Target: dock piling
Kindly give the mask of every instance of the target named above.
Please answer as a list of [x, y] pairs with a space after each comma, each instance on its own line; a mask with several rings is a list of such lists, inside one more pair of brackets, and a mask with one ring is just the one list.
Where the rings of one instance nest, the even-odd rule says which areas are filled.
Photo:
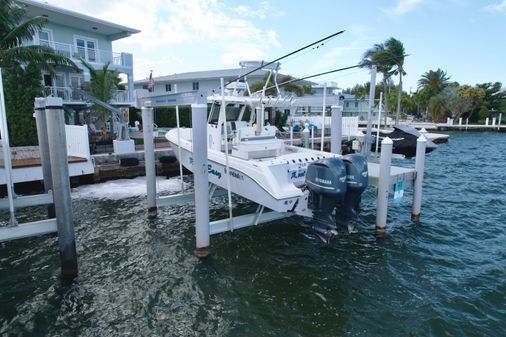
[[331, 108], [331, 153], [341, 154], [342, 149], [341, 145], [342, 137], [342, 114], [341, 107], [334, 104]]
[[156, 192], [156, 169], [154, 148], [153, 129], [153, 107], [142, 107], [142, 120], [144, 144], [145, 168], [146, 175], [147, 195], [147, 204], [148, 218], [152, 219], [157, 217]]
[[208, 174], [207, 134], [207, 104], [191, 104], [192, 125], [193, 163], [195, 209], [196, 215], [196, 255], [199, 257], [205, 257], [209, 254], [210, 238], [209, 205], [209, 200], [208, 187], [209, 183]]
[[425, 154], [427, 140], [423, 134], [417, 139], [416, 155], [415, 164], [416, 177], [414, 183], [412, 218], [412, 221], [419, 222], [420, 218], [422, 198], [422, 186], [424, 174]]
[[63, 280], [67, 282], [75, 280], [78, 276], [78, 269], [73, 217], [70, 188], [69, 173], [67, 158], [67, 153], [63, 104], [62, 99], [55, 97], [49, 97], [45, 99], [45, 112], [47, 123], [47, 131], [51, 170], [52, 183], [54, 191], [53, 198], [55, 206], [59, 248]]
[[[367, 118], [367, 126], [366, 133], [364, 141], [364, 147], [362, 150], [367, 159], [369, 155], [371, 150], [372, 132], [372, 117], [374, 106], [375, 89], [376, 81], [376, 76], [377, 68], [375, 64], [371, 68], [371, 74], [369, 100], [369, 104]], [[397, 125], [398, 120], [396, 120]]]
[[500, 131], [501, 126], [502, 114], [503, 113], [499, 113], [498, 121], [497, 130]]
[[388, 201], [390, 184], [390, 175], [393, 141], [387, 136], [381, 143], [381, 149], [379, 175], [377, 190], [377, 203], [376, 226], [376, 233], [382, 233], [385, 231], [387, 224]]
[[309, 148], [309, 136], [310, 132], [309, 129], [309, 125], [310, 124], [306, 123], [304, 125], [304, 130], [302, 131], [302, 135], [303, 145], [305, 148]]
[[[34, 103], [34, 115], [36, 122], [36, 127], [37, 131], [40, 155], [42, 171], [43, 175], [44, 186], [44, 190], [46, 194], [53, 189], [52, 178], [51, 174], [50, 152], [49, 148], [48, 139], [47, 122], [45, 112], [46, 99], [37, 97]], [[48, 218], [55, 218], [55, 213], [54, 202], [47, 206], [48, 208]]]

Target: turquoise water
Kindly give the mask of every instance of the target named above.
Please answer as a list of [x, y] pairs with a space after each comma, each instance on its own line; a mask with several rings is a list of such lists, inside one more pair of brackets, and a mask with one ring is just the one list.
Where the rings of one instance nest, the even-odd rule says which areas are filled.
[[[136, 180], [80, 187], [74, 191], [74, 207], [81, 282], [72, 286], [61, 286], [57, 242], [55, 236], [45, 236], [6, 243], [0, 246], [0, 336], [341, 336], [500, 336], [506, 329], [506, 135], [491, 133], [452, 133], [449, 142], [427, 156], [421, 223], [416, 225], [410, 221], [411, 190], [398, 202], [390, 202], [387, 236], [378, 237], [374, 235], [375, 207], [374, 190], [368, 189], [363, 199], [361, 225], [357, 234], [341, 234], [328, 246], [314, 236], [300, 217], [212, 236], [212, 256], [201, 262], [194, 255], [193, 209], [188, 205], [159, 209], [159, 219], [148, 221], [145, 216], [142, 181]], [[215, 219], [227, 216], [226, 199], [213, 202], [211, 216]], [[44, 209], [21, 210], [20, 221], [43, 219]], [[237, 198], [234, 202], [236, 214], [254, 210], [255, 206]], [[179, 187], [177, 180], [159, 182], [167, 194]], [[401, 165], [414, 165], [409, 159]]]

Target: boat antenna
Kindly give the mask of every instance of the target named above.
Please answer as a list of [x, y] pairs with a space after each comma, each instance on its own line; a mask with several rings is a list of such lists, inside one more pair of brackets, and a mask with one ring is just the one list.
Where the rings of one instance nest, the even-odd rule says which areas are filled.
[[265, 64], [262, 62], [261, 66], [258, 67], [228, 82], [224, 85], [226, 86], [231, 83], [235, 82], [247, 76], [248, 75], [253, 73], [261, 69], [279, 61], [283, 59], [299, 52], [312, 46], [320, 43], [331, 38], [332, 38], [345, 32], [344, 30], [337, 32], [317, 41], [298, 49], [285, 55]]
[[[360, 63], [359, 65], [350, 66], [337, 69], [307, 76], [300, 78], [295, 78], [278, 84], [279, 88], [280, 87], [284, 85], [296, 82], [301, 81], [314, 77], [316, 77], [333, 73], [337, 72], [351, 69], [361, 67]], [[270, 87], [264, 89], [267, 90], [277, 87], [275, 86]]]

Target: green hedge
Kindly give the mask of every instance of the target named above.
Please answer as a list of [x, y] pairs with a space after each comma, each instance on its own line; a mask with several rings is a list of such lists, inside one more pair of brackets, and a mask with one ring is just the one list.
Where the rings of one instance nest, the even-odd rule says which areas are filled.
[[30, 64], [24, 68], [18, 65], [16, 65], [3, 69], [4, 81], [4, 93], [10, 142], [10, 146], [29, 146], [38, 144], [35, 118], [33, 117], [34, 109], [34, 97], [42, 97], [41, 73], [39, 68]]

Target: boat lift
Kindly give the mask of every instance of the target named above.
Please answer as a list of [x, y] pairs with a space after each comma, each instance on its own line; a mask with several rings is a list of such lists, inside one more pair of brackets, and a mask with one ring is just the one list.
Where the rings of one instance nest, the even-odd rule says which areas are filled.
[[[229, 218], [209, 222], [209, 199], [218, 195], [215, 184], [209, 187], [208, 172], [207, 133], [207, 94], [201, 90], [192, 92], [169, 94], [151, 94], [138, 101], [142, 111], [144, 145], [147, 188], [147, 201], [148, 217], [153, 218], [157, 216], [157, 207], [167, 206], [187, 202], [195, 201], [196, 225], [196, 243], [197, 255], [203, 257], [209, 254], [208, 249], [210, 245], [210, 235], [256, 225], [296, 215], [292, 213], [280, 213], [272, 211], [266, 211], [264, 206], [259, 205], [255, 213], [251, 214], [232, 217], [231, 210]], [[169, 196], [157, 197], [156, 186], [156, 177], [153, 135], [153, 107], [181, 106], [181, 105], [191, 105], [194, 179], [194, 193], [183, 193]], [[380, 233], [386, 231], [388, 201], [389, 193], [394, 191], [394, 186], [400, 184], [406, 187], [414, 187], [414, 195], [412, 213], [413, 221], [419, 221], [420, 214], [426, 140], [423, 135], [418, 139], [415, 169], [396, 167], [391, 165], [393, 142], [388, 138], [383, 139], [380, 163], [368, 163], [369, 177], [369, 184], [377, 187], [377, 205], [376, 230]], [[338, 106], [332, 106], [332, 125], [331, 146], [332, 152], [340, 153], [341, 121], [342, 115]]]

